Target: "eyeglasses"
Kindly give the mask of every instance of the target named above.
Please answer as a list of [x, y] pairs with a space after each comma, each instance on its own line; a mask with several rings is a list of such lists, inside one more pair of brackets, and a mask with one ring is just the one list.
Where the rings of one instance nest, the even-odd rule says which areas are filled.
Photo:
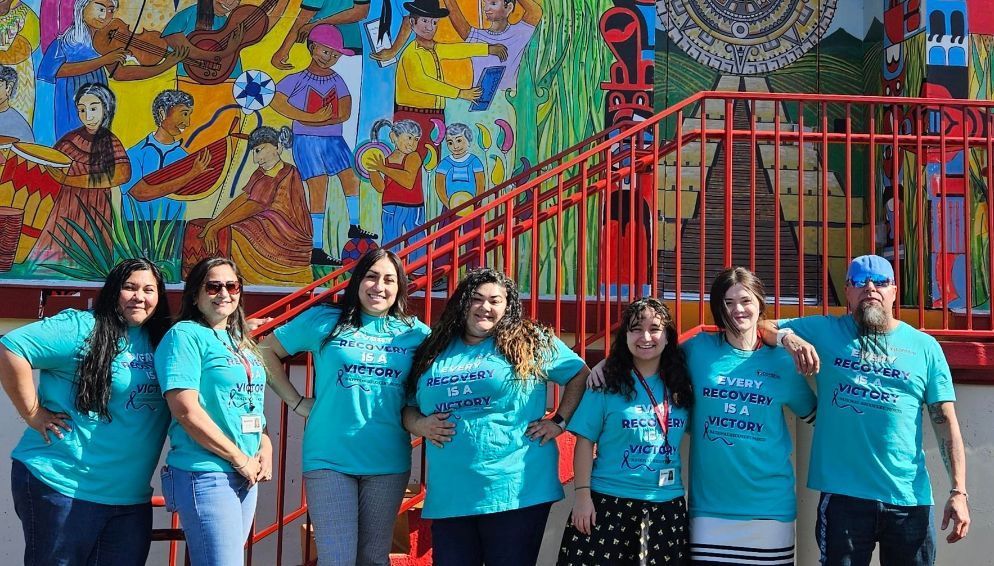
[[226, 289], [230, 295], [240, 294], [242, 286], [240, 282], [236, 281], [220, 282], [222, 281], [207, 281], [204, 285], [207, 294], [212, 296], [220, 293], [222, 289]]
[[887, 288], [895, 283], [892, 279], [885, 277], [867, 277], [866, 279], [859, 281], [850, 279], [849, 284], [855, 288], [865, 288], [870, 282], [877, 288]]

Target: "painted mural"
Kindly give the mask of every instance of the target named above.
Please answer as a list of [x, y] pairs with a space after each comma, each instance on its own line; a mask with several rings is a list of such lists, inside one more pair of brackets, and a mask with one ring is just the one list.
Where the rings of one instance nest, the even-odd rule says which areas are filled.
[[[171, 282], [180, 282], [185, 268], [205, 254], [226, 253], [236, 257], [253, 286], [299, 286], [522, 172], [544, 159], [604, 129], [620, 130], [702, 89], [989, 98], [993, 95], [994, 14], [979, 0], [807, 0], [729, 3], [713, 0], [95, 0], [0, 0], [0, 280], [100, 279], [119, 257], [143, 255], [161, 264]], [[910, 208], [908, 181], [922, 171], [927, 180], [929, 258], [904, 258], [929, 263], [925, 286], [933, 306], [943, 289], [962, 300], [966, 277], [973, 277], [973, 303], [984, 304], [990, 292], [986, 231], [965, 242], [963, 225], [987, 226], [983, 156], [953, 151], [918, 156], [884, 149], [877, 157], [876, 219], [857, 210], [857, 224], [879, 224], [880, 245], [893, 251], [893, 203]], [[677, 221], [693, 236], [695, 210], [666, 210], [660, 224], [646, 217], [647, 208], [622, 195], [604, 219], [614, 241], [627, 236], [631, 221], [647, 227], [633, 245], [651, 241], [651, 229], [661, 230], [659, 258], [668, 265]], [[828, 238], [834, 286], [844, 253], [833, 234], [796, 233], [798, 210], [781, 206], [783, 241], [802, 239], [809, 251]], [[833, 215], [847, 191], [860, 200], [870, 196], [865, 175], [843, 180], [841, 156], [829, 151], [827, 177]], [[542, 247], [539, 280], [544, 289], [556, 285], [555, 255]], [[978, 127], [972, 117], [934, 115], [929, 128], [949, 123]], [[594, 250], [603, 234], [593, 230], [585, 243], [566, 239], [564, 254], [583, 244]], [[780, 114], [789, 124], [815, 118], [784, 104]], [[759, 148], [757, 168], [772, 176], [770, 148]], [[907, 122], [880, 115], [881, 131], [908, 127]], [[663, 190], [673, 185], [668, 164], [661, 168]], [[854, 168], [868, 168], [869, 156], [856, 153]], [[964, 257], [972, 249], [973, 273], [967, 274]], [[841, 116], [842, 106], [829, 106], [830, 120]], [[634, 279], [646, 282], [648, 260]], [[787, 152], [782, 167], [797, 170]]]
[[[617, 51], [616, 24], [601, 25], [601, 16], [612, 9], [650, 15], [651, 4], [597, 0], [564, 3], [541, 0], [267, 0], [0, 0], [0, 279], [100, 279], [120, 256], [144, 255], [163, 265], [169, 281], [178, 282], [187, 268], [206, 254], [225, 253], [237, 259], [251, 285], [301, 286], [370, 248], [389, 241], [613, 123], [621, 105], [604, 108], [605, 90], [586, 80], [591, 76], [607, 79], [619, 56], [649, 61], [649, 74], [630, 81], [651, 94], [651, 27], [643, 25], [637, 48]], [[651, 99], [633, 100], [621, 83], [625, 105], [635, 104], [643, 117], [652, 114]]]

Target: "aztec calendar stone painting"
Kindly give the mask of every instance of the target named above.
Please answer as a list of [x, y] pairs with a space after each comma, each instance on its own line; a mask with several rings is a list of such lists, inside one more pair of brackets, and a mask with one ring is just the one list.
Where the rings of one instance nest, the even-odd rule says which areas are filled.
[[837, 0], [656, 0], [657, 28], [665, 30], [672, 41], [694, 59], [725, 74], [745, 75], [764, 74], [791, 64], [817, 43], [827, 30], [835, 14]]

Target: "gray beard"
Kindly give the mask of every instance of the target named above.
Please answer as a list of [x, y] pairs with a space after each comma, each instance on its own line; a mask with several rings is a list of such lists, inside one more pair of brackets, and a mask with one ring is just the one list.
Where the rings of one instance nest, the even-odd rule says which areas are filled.
[[866, 353], [870, 352], [879, 354], [887, 352], [886, 337], [885, 333], [889, 322], [887, 314], [881, 306], [867, 303], [860, 306], [853, 314], [859, 333], [859, 339], [862, 350]]
[[854, 312], [854, 317], [862, 336], [881, 334], [886, 331], [888, 323], [888, 318], [883, 308], [877, 304], [864, 303]]

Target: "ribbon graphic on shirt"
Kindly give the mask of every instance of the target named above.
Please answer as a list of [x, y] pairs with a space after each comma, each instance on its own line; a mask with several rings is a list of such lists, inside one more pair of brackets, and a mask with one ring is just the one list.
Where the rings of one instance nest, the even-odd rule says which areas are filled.
[[362, 383], [345, 384], [344, 379], [345, 372], [342, 368], [338, 372], [338, 376], [337, 383], [344, 388], [349, 389], [357, 387], [363, 391], [368, 393], [372, 390]]
[[724, 442], [728, 446], [734, 446], [734, 443], [728, 440], [722, 436], [715, 436], [711, 434], [710, 427], [710, 423], [705, 423], [704, 427], [703, 436], [706, 439], [712, 442], [720, 441]]
[[840, 408], [845, 409], [850, 409], [854, 412], [858, 414], [862, 414], [865, 412], [853, 405], [848, 403], [839, 403], [838, 397], [841, 392], [842, 391], [836, 390], [833, 395], [832, 404]]

